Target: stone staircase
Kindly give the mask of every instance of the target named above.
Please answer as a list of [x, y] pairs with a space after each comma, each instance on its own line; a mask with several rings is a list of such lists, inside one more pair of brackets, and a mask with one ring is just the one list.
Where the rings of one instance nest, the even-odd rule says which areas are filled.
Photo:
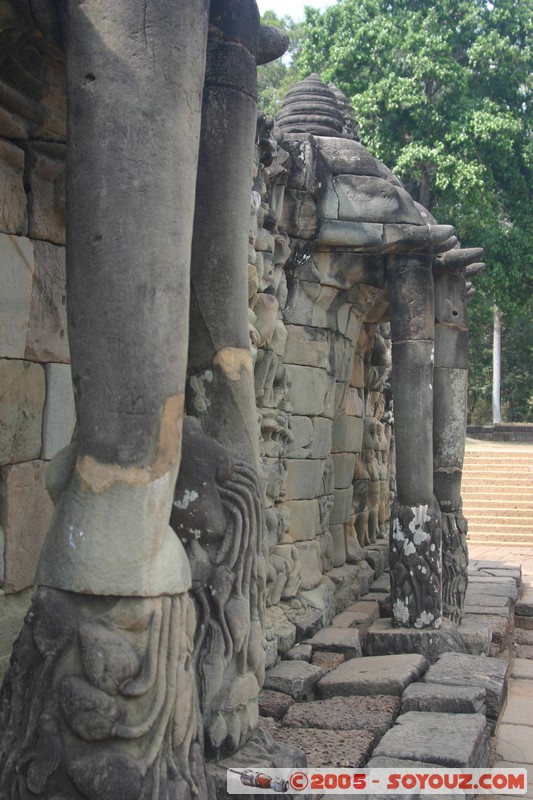
[[469, 524], [468, 541], [475, 544], [516, 546], [533, 545], [533, 448], [516, 447], [471, 449], [467, 448], [465, 455], [462, 486], [463, 510]]

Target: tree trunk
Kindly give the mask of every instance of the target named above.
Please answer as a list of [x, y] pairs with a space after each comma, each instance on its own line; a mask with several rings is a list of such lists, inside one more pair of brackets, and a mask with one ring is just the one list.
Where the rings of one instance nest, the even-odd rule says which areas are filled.
[[495, 303], [494, 307], [493, 348], [493, 379], [492, 402], [493, 423], [501, 423], [501, 319], [498, 307]]

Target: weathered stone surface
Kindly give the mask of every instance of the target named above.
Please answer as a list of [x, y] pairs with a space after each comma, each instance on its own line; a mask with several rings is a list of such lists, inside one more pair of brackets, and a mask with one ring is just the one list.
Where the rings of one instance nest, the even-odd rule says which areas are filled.
[[361, 613], [348, 611], [343, 611], [335, 616], [332, 621], [332, 626], [338, 628], [354, 628], [363, 621], [367, 622], [370, 620], [369, 615], [366, 615], [366, 619], [363, 620]]
[[533, 682], [526, 680], [512, 679], [509, 681], [507, 702], [499, 723], [504, 723], [522, 725], [530, 725], [533, 714]]
[[323, 622], [323, 611], [317, 608], [309, 607], [304, 610], [300, 609], [296, 609], [284, 606], [284, 612], [287, 618], [295, 625], [297, 638], [299, 641], [314, 634], [321, 626]]
[[282, 661], [266, 672], [264, 688], [270, 689], [288, 694], [296, 700], [306, 700], [312, 696], [317, 682], [324, 676], [324, 672], [319, 666], [300, 661]]
[[346, 534], [345, 526], [341, 524], [338, 525], [330, 525], [329, 528], [333, 545], [333, 552], [331, 560], [333, 567], [343, 566], [347, 559]]
[[291, 500], [312, 499], [318, 497], [321, 493], [322, 476], [323, 476], [325, 463], [323, 460], [309, 459], [286, 459], [287, 475], [285, 486], [287, 500]]
[[464, 621], [473, 620], [489, 627], [492, 633], [492, 642], [504, 647], [508, 644], [512, 633], [512, 622], [510, 617], [485, 614], [465, 614]]
[[510, 672], [512, 678], [529, 680], [533, 680], [533, 661], [520, 658], [516, 658], [513, 663]]
[[4, 139], [0, 139], [0, 231], [10, 234], [25, 235], [27, 231], [27, 202], [23, 184], [24, 162], [24, 151], [19, 147]]
[[450, 328], [443, 326], [438, 326], [438, 337], [436, 329], [435, 348], [435, 369], [445, 369], [448, 371], [455, 367], [457, 371], [461, 370], [466, 371], [468, 367], [468, 335], [466, 330], [459, 330]]
[[[436, 433], [434, 440], [434, 465], [440, 469], [462, 469], [466, 420], [467, 396], [467, 369], [441, 368], [434, 370], [435, 397], [439, 398], [434, 407], [434, 429]], [[437, 494], [439, 502], [445, 499]], [[440, 326], [435, 335], [440, 334]], [[445, 508], [441, 505], [442, 510], [453, 510]]]
[[285, 324], [306, 325], [313, 327], [325, 328], [333, 331], [337, 329], [336, 311], [339, 303], [338, 289], [321, 285], [317, 282], [312, 282], [308, 280], [299, 280], [297, 285], [289, 293], [289, 300], [284, 312]]
[[495, 579], [488, 579], [482, 580], [469, 578], [469, 582], [466, 596], [467, 598], [471, 595], [477, 597], [481, 595], [507, 598], [515, 602], [518, 598], [518, 589], [514, 580], [510, 580], [504, 579], [500, 582]]
[[408, 759], [439, 764], [445, 767], [481, 767], [489, 765], [490, 745], [485, 719], [482, 714], [454, 714], [419, 712], [411, 711], [400, 716], [395, 725], [382, 739], [374, 751], [373, 755]]
[[290, 419], [290, 429], [294, 440], [287, 445], [287, 455], [291, 458], [309, 458], [313, 459], [326, 458], [331, 452], [332, 421], [323, 417], [309, 417], [292, 415]]
[[28, 187], [29, 235], [35, 239], [41, 239], [60, 244], [65, 244], [65, 157], [66, 149], [65, 145], [45, 142], [38, 142], [26, 146], [26, 160], [25, 181]]
[[45, 487], [46, 462], [37, 460], [0, 468], [0, 524], [4, 532], [5, 543], [4, 562], [4, 591], [9, 593], [23, 590], [33, 585], [37, 562], [53, 511], [53, 506]]
[[323, 576], [321, 583], [312, 590], [305, 591], [301, 591], [299, 597], [310, 607], [320, 610], [322, 614], [322, 619], [321, 626], [329, 625], [336, 611], [334, 604], [335, 584], [330, 580], [328, 576]]
[[323, 628], [317, 632], [313, 638], [308, 641], [314, 650], [330, 651], [342, 653], [346, 659], [357, 658], [363, 655], [358, 630], [333, 627]]
[[0, 356], [11, 358], [24, 358], [30, 313], [32, 286], [34, 270], [34, 255], [32, 242], [28, 238], [0, 234], [0, 273], [1, 283], [3, 288], [0, 301]]
[[515, 628], [515, 640], [516, 644], [523, 645], [533, 645], [533, 631], [524, 630], [519, 628]]
[[290, 428], [292, 439], [287, 445], [287, 455], [293, 458], [308, 458], [313, 439], [313, 422], [311, 418], [307, 416], [302, 416], [292, 415], [290, 419]]
[[345, 657], [340, 653], [321, 651], [314, 651], [312, 657], [312, 663], [321, 668], [327, 673], [335, 669], [342, 663], [345, 661]]
[[515, 655], [517, 658], [533, 660], [533, 645], [515, 645]]
[[459, 653], [448, 653], [441, 656], [435, 665], [431, 666], [424, 678], [427, 683], [438, 683], [446, 685], [480, 687], [485, 689], [486, 693], [487, 715], [490, 719], [497, 719], [507, 692], [507, 682], [508, 664], [498, 659]]
[[276, 720], [281, 720], [289, 709], [295, 702], [294, 698], [287, 694], [281, 692], [268, 689], [262, 689], [258, 696], [259, 710], [260, 715], [264, 717], [270, 717]]
[[439, 626], [442, 616], [441, 545], [441, 513], [434, 496], [428, 505], [422, 504], [410, 506], [394, 501], [391, 512], [391, 541], [390, 564], [392, 613], [395, 626], [422, 628]]
[[271, 638], [265, 638], [263, 645], [264, 654], [265, 660], [265, 669], [272, 667], [278, 662], [278, 640], [276, 636], [272, 635], [271, 634]]
[[318, 686], [318, 693], [320, 698], [327, 698], [338, 695], [343, 696], [383, 694], [400, 696], [408, 685], [419, 677], [427, 668], [428, 664], [425, 658], [419, 655], [401, 655], [376, 656], [350, 660], [344, 663], [320, 680]]
[[481, 615], [485, 615], [505, 617], [508, 618], [510, 615], [510, 608], [505, 605], [499, 605], [495, 604], [491, 605], [475, 605], [467, 602], [464, 607], [464, 614]]
[[369, 599], [367, 600], [360, 600], [346, 608], [346, 612], [351, 612], [367, 614], [370, 618], [370, 622], [372, 622], [379, 618], [379, 605], [377, 601], [373, 599]]
[[305, 661], [310, 662], [312, 655], [312, 647], [308, 644], [296, 643], [293, 647], [284, 654], [285, 659], [289, 660], [300, 661]]
[[486, 567], [478, 568], [477, 573], [480, 575], [509, 578], [513, 578], [517, 586], [520, 586], [522, 581], [522, 572], [520, 567], [506, 567], [499, 562], [495, 563], [500, 563], [499, 567]]
[[512, 602], [508, 596], [494, 594], [487, 592], [486, 594], [479, 591], [468, 590], [465, 599], [465, 606], [483, 608], [481, 607], [502, 608], [509, 609]]
[[356, 457], [355, 453], [339, 453], [332, 456], [334, 466], [335, 488], [340, 489], [350, 487], [353, 480], [355, 463]]
[[46, 379], [46, 402], [44, 407], [43, 418], [42, 445], [41, 458], [46, 460], [50, 459], [60, 450], [71, 442], [76, 420], [76, 416], [71, 374], [69, 365], [49, 363], [45, 365]]
[[344, 246], [367, 252], [381, 252], [383, 247], [383, 227], [380, 223], [358, 222], [339, 220], [325, 220], [320, 226], [316, 240], [317, 244], [340, 247]]
[[278, 652], [285, 653], [294, 646], [296, 638], [296, 628], [294, 624], [288, 620], [282, 609], [278, 606], [272, 606], [266, 609], [265, 623], [266, 627], [274, 631], [278, 641]]
[[379, 593], [381, 592], [386, 593], [390, 592], [390, 574], [386, 574], [376, 578], [372, 583], [369, 591], [372, 593]]
[[301, 566], [300, 577], [300, 591], [307, 591], [315, 589], [322, 582], [322, 572], [321, 549], [318, 539], [314, 539], [310, 541], [300, 542], [302, 541], [295, 542], [295, 547], [297, 548], [299, 561]]
[[340, 414], [333, 422], [332, 439], [332, 453], [356, 453], [361, 451], [364, 431], [364, 421], [361, 417], [348, 416]]
[[441, 654], [451, 651], [464, 652], [464, 645], [454, 625], [445, 619], [439, 629], [420, 629], [393, 627], [391, 619], [384, 618], [374, 622], [368, 629], [365, 641], [365, 654], [373, 656], [406, 653], [418, 653], [422, 655], [431, 663], [435, 663]]
[[33, 278], [30, 318], [25, 351], [25, 357], [35, 361], [69, 363], [69, 351], [66, 312], [66, 281], [65, 248], [43, 241], [35, 241], [33, 245], [34, 249], [35, 268]]
[[533, 589], [526, 589], [518, 600], [515, 607], [515, 615], [523, 617], [533, 617]]
[[335, 489], [334, 496], [334, 504], [330, 516], [330, 524], [342, 524], [348, 522], [352, 509], [351, 507], [353, 494], [353, 488], [351, 485], [349, 488], [339, 489]]
[[[384, 567], [384, 555], [382, 549], [375, 549], [370, 546], [365, 546], [363, 549], [365, 559], [374, 570], [376, 577], [380, 577], [382, 575]], [[389, 592], [390, 590], [390, 582], [389, 584]]]
[[316, 327], [295, 325], [286, 326], [288, 336], [283, 359], [285, 364], [294, 364], [321, 368], [327, 370], [329, 366], [329, 331]]
[[498, 757], [522, 767], [528, 767], [528, 773], [531, 771], [529, 767], [533, 766], [533, 729], [530, 725], [500, 724], [498, 727], [498, 735], [496, 747]]
[[364, 729], [381, 737], [392, 726], [400, 708], [400, 700], [396, 697], [379, 695], [375, 697], [364, 696], [344, 698], [333, 698], [326, 700], [297, 704], [291, 707], [284, 721], [285, 726], [297, 728], [301, 727], [320, 728], [326, 730], [341, 730]]
[[488, 655], [492, 638], [492, 627], [474, 617], [464, 617], [458, 629], [458, 632], [464, 644], [466, 652], [475, 655]]
[[402, 713], [410, 711], [454, 713], [485, 713], [485, 689], [481, 687], [450, 686], [439, 684], [430, 684], [422, 682], [417, 682], [408, 686], [401, 697]]
[[289, 534], [294, 541], [302, 541], [314, 539], [319, 530], [320, 518], [318, 501], [314, 499], [312, 500], [295, 500], [287, 501], [284, 505], [290, 512], [290, 521]]
[[30, 588], [23, 591], [12, 594], [0, 594], [0, 618], [2, 622], [0, 626], [0, 683], [3, 681], [4, 673], [8, 666], [14, 641], [18, 635], [23, 622], [24, 617], [29, 607], [33, 590]]
[[332, 418], [335, 388], [335, 381], [322, 369], [292, 365], [288, 365], [287, 370], [293, 383], [289, 392], [289, 400], [293, 406], [295, 414], [303, 415], [322, 416]]
[[[268, 771], [269, 767], [278, 768], [291, 767], [289, 768], [307, 767], [308, 763], [306, 755], [295, 747], [295, 743], [284, 741], [279, 743], [273, 739], [272, 734], [276, 732], [278, 727], [276, 722], [267, 718], [263, 718], [260, 725], [254, 732], [246, 744], [226, 759], [211, 763], [208, 768], [215, 785], [216, 797], [222, 798], [227, 796], [227, 769], [245, 770], [251, 763], [262, 771]], [[237, 800], [242, 800], [245, 795], [232, 794], [231, 796]], [[236, 787], [240, 788], [239, 782]]]
[[372, 733], [361, 730], [328, 730], [322, 731], [316, 728], [286, 728], [275, 722], [269, 729], [276, 741], [283, 742], [299, 748], [306, 754], [309, 764], [330, 767], [362, 767], [366, 762], [376, 739]]
[[378, 220], [385, 222], [409, 222], [416, 225], [421, 223], [421, 218], [409, 195], [403, 188], [392, 185], [389, 181], [382, 178], [363, 176], [340, 175], [333, 178], [334, 189], [338, 197], [339, 209], [339, 218], [352, 220], [372, 222]]
[[515, 627], [525, 630], [533, 630], [533, 618], [524, 616], [519, 616], [515, 617]]
[[369, 566], [363, 561], [356, 564], [345, 564], [330, 570], [327, 574], [328, 579], [334, 583], [334, 612], [338, 613], [342, 611], [354, 602], [364, 591], [372, 574]]
[[26, 361], [11, 359], [0, 359], [0, 464], [28, 461], [39, 458], [41, 450], [42, 422], [46, 391], [45, 373], [42, 366]]
[[294, 189], [286, 189], [284, 196], [283, 213], [279, 222], [280, 226], [284, 228], [290, 236], [296, 236], [306, 238], [312, 237], [315, 233], [317, 224], [316, 211], [316, 206], [314, 202], [307, 193]]

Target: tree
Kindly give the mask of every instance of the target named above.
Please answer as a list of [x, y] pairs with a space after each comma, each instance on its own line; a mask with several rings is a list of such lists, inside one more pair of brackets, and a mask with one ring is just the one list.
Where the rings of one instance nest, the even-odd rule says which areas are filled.
[[289, 46], [288, 53], [282, 58], [258, 68], [258, 84], [259, 108], [268, 115], [274, 116], [280, 108], [286, 93], [298, 78], [297, 69], [293, 61], [292, 54], [300, 47], [302, 23], [295, 23], [290, 16], [279, 17], [272, 11], [266, 11], [261, 18], [262, 24], [283, 28], [289, 35]]
[[463, 246], [484, 246], [487, 269], [476, 281], [478, 291], [471, 308], [485, 307], [476, 317], [486, 319], [486, 309], [497, 303], [507, 331], [519, 322], [533, 289], [533, 228], [531, 224], [531, 175], [533, 164], [533, 146], [531, 140], [531, 44], [528, 35], [533, 23], [532, 3], [511, 0], [341, 0], [323, 12], [307, 7], [300, 40], [293, 56], [298, 78], [318, 71], [326, 82], [333, 81], [352, 99], [364, 145], [391, 167], [414, 197], [428, 207], [439, 222], [454, 224]]

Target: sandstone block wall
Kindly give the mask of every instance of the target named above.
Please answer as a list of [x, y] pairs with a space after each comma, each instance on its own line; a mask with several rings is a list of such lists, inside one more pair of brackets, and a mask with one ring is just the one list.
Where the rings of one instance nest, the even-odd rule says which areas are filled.
[[7, 666], [12, 645], [29, 602], [37, 561], [53, 508], [45, 487], [46, 465], [56, 452], [71, 441], [75, 420], [66, 320], [65, 241], [65, 150], [66, 120], [64, 64], [38, 40], [31, 38], [3, 60], [0, 83], [0, 334], [0, 620], [0, 679]]

